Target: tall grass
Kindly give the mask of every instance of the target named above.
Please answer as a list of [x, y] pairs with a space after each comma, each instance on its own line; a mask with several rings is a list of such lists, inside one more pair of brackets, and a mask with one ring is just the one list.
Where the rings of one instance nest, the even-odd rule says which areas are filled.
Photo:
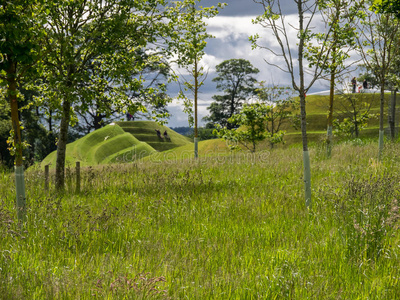
[[127, 165], [88, 168], [84, 171], [81, 194], [74, 194], [74, 170], [67, 171], [67, 188], [64, 194], [43, 191], [44, 180], [41, 171], [28, 172], [26, 182], [29, 207], [27, 224], [22, 230], [15, 224], [13, 179], [10, 174], [0, 173], [0, 299], [260, 299], [397, 299], [400, 295], [398, 212], [400, 154], [395, 144], [387, 144], [382, 162], [376, 160], [376, 144], [347, 144], [335, 148], [332, 159], [326, 161], [324, 148], [311, 148], [313, 180], [313, 207], [309, 212], [304, 208], [301, 151], [295, 148], [264, 153], [202, 158], [198, 161], [139, 162]]

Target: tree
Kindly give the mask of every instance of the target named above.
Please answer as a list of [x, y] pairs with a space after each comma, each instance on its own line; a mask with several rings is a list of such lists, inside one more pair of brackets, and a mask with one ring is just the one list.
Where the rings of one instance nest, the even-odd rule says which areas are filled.
[[[217, 7], [201, 7], [196, 8], [196, 5], [201, 2], [198, 0], [184, 0], [179, 2], [175, 2], [175, 8], [172, 12], [171, 19], [176, 26], [169, 44], [171, 51], [178, 57], [175, 61], [179, 67], [185, 68], [192, 79], [184, 80], [185, 90], [193, 93], [193, 102], [185, 96], [183, 92], [180, 94], [180, 98], [184, 98], [185, 110], [189, 115], [189, 125], [194, 124], [194, 152], [195, 158], [198, 158], [198, 119], [197, 108], [199, 88], [203, 85], [205, 78], [204, 68], [201, 64], [201, 60], [205, 53], [204, 50], [206, 46], [206, 39], [213, 37], [207, 33], [206, 26], [204, 19], [211, 18], [218, 14], [218, 9], [223, 8], [223, 4], [218, 3]], [[194, 120], [192, 117], [194, 107]]]
[[[163, 0], [126, 1], [112, 0], [72, 0], [46, 2], [47, 20], [46, 48], [50, 50], [45, 62], [44, 76], [46, 80], [41, 83], [42, 102], [46, 101], [51, 103], [51, 108], [59, 113], [60, 121], [60, 127], [57, 147], [56, 178], [56, 188], [60, 190], [64, 188], [64, 176], [66, 148], [69, 126], [75, 122], [75, 110], [85, 111], [94, 99], [108, 99], [115, 104], [137, 110], [144, 110], [144, 106], [140, 102], [134, 103], [129, 101], [128, 93], [142, 91], [143, 82], [140, 76], [136, 77], [131, 74], [139, 74], [146, 64], [142, 56], [137, 56], [137, 49], [147, 49], [150, 44], [155, 42], [167, 32], [172, 25], [165, 21], [165, 14], [159, 10], [165, 5]], [[156, 87], [142, 92], [146, 94], [157, 94]], [[111, 79], [113, 86], [108, 85]], [[151, 57], [156, 60], [156, 55]]]
[[317, 39], [321, 41], [321, 45], [315, 45], [311, 44], [308, 49], [311, 53], [306, 53], [307, 58], [311, 63], [315, 63], [315, 59], [319, 59], [319, 53], [321, 49], [326, 48], [326, 43], [331, 51], [327, 60], [319, 61], [323, 63], [321, 67], [325, 72], [328, 78], [330, 84], [329, 105], [329, 109], [327, 127], [327, 137], [326, 141], [327, 149], [327, 158], [331, 157], [332, 145], [333, 111], [333, 104], [335, 92], [336, 79], [345, 72], [348, 72], [352, 64], [345, 63], [350, 56], [349, 53], [354, 50], [356, 45], [355, 40], [355, 28], [353, 25], [356, 19], [359, 15], [359, 4], [353, 1], [343, 0], [328, 0], [319, 2], [319, 6], [322, 16], [330, 30], [327, 34], [323, 34], [317, 35]]
[[227, 126], [229, 130], [236, 125], [226, 121], [235, 114], [239, 113], [244, 101], [255, 94], [255, 87], [256, 79], [252, 76], [260, 72], [247, 60], [243, 59], [229, 59], [216, 66], [217, 77], [212, 80], [217, 83], [216, 89], [224, 92], [224, 95], [214, 95], [213, 98], [215, 100], [208, 108], [211, 114], [203, 119], [205, 120], [223, 126]]
[[[320, 78], [323, 71], [321, 66], [325, 65], [331, 50], [328, 40], [328, 34], [324, 33], [324, 38], [319, 39], [320, 48], [312, 62], [311, 69], [305, 67], [305, 59], [306, 49], [316, 36], [322, 33], [312, 33], [313, 21], [318, 12], [318, 5], [320, 1], [298, 0], [294, 0], [297, 10], [298, 24], [288, 24], [285, 19], [284, 11], [279, 0], [252, 0], [262, 5], [264, 9], [264, 14], [253, 20], [254, 23], [259, 24], [270, 31], [275, 38], [279, 45], [277, 49], [273, 49], [269, 46], [265, 46], [259, 43], [259, 34], [249, 37], [253, 44], [253, 48], [259, 48], [268, 50], [272, 54], [281, 58], [284, 63], [284, 67], [275, 64], [266, 59], [267, 63], [275, 66], [290, 75], [293, 89], [299, 94], [300, 104], [303, 153], [305, 200], [307, 208], [311, 205], [311, 181], [310, 158], [308, 150], [308, 146], [306, 124], [306, 111], [305, 100], [306, 94], [318, 78]], [[332, 30], [327, 25], [326, 32], [328, 33]], [[288, 31], [289, 27], [292, 32], [290, 36]]]
[[34, 66], [40, 59], [43, 54], [40, 40], [43, 36], [43, 29], [41, 25], [43, 20], [42, 7], [38, 1], [32, 0], [16, 0], [14, 1], [3, 1], [0, 7], [0, 35], [1, 39], [0, 48], [0, 80], [2, 85], [7, 87], [7, 96], [9, 100], [11, 113], [12, 135], [10, 142], [10, 148], [15, 157], [16, 208], [19, 221], [23, 221], [26, 214], [25, 187], [24, 182], [23, 159], [23, 152], [24, 144], [21, 137], [21, 130], [19, 116], [19, 109], [18, 104], [22, 97], [18, 90], [23, 82], [24, 78], [28, 78], [35, 69]]
[[236, 114], [229, 118], [228, 122], [236, 124], [241, 127], [229, 129], [227, 127], [216, 129], [214, 132], [217, 136], [232, 143], [231, 148], [237, 147], [237, 142], [252, 152], [255, 152], [257, 143], [269, 137], [272, 142], [277, 144], [278, 140], [282, 140], [283, 132], [279, 133], [276, 133], [272, 136], [267, 130], [267, 116], [271, 107], [263, 103], [256, 103], [252, 104], [244, 104], [240, 113]]
[[[77, 108], [77, 113], [82, 121], [81, 125], [85, 128], [85, 132], [89, 133], [91, 130], [95, 130], [100, 128], [120, 117], [120, 112], [124, 110], [135, 117], [143, 117], [150, 119], [155, 115], [162, 117], [167, 117], [169, 113], [165, 105], [171, 101], [165, 90], [166, 84], [170, 79], [170, 68], [169, 63], [160, 58], [161, 53], [148, 53], [143, 49], [136, 49], [136, 55], [145, 64], [141, 69], [139, 74], [131, 74], [132, 77], [141, 78], [142, 84], [140, 91], [134, 90], [130, 91], [126, 91], [128, 102], [139, 104], [143, 106], [141, 110], [137, 110], [128, 106], [125, 102], [115, 103], [114, 99], [110, 98], [107, 94], [99, 95], [91, 102], [87, 102], [83, 109], [80, 107]], [[112, 91], [115, 84], [112, 78], [103, 78], [104, 91]], [[95, 67], [93, 67], [91, 72], [96, 73]], [[154, 93], [148, 92], [154, 88]], [[154, 95], [155, 91], [159, 94]], [[92, 83], [83, 83], [89, 85]], [[157, 101], [158, 98], [162, 101]]]
[[275, 144], [282, 142], [283, 138], [284, 132], [280, 130], [281, 126], [291, 118], [293, 117], [293, 111], [298, 108], [297, 102], [293, 96], [294, 91], [290, 87], [286, 87], [274, 85], [270, 86], [271, 87], [266, 86], [264, 82], [261, 82], [259, 87], [256, 91], [258, 97], [261, 101], [267, 105], [265, 120], [266, 120], [266, 124], [265, 128], [269, 134], [268, 136], [271, 148], [273, 148]]
[[335, 130], [335, 134], [339, 136], [352, 137], [358, 138], [360, 131], [366, 127], [369, 119], [374, 117], [374, 115], [370, 113], [371, 108], [374, 100], [373, 97], [366, 97], [366, 94], [356, 94], [351, 93], [340, 95], [338, 101], [341, 107], [336, 110], [338, 111], [336, 120], [334, 120]]
[[363, 60], [364, 64], [369, 71], [374, 73], [375, 77], [379, 80], [380, 90], [379, 136], [379, 153], [378, 157], [380, 158], [384, 142], [384, 99], [385, 87], [387, 80], [387, 75], [389, 72], [394, 61], [394, 59], [399, 53], [398, 43], [400, 26], [399, 21], [395, 18], [393, 14], [375, 14], [366, 7], [365, 6], [364, 11], [365, 18], [361, 23], [358, 32], [360, 33], [357, 39], [360, 48], [359, 52]]
[[396, 18], [400, 20], [400, 1], [396, 0], [374, 0], [372, 6], [370, 7], [378, 13], [384, 13], [395, 14]]
[[[0, 97], [0, 163], [3, 167], [10, 168], [13, 166], [13, 160], [10, 153], [8, 149], [7, 141], [9, 137], [11, 129], [10, 106], [4, 99], [6, 98]], [[1, 96], [4, 94], [1, 92]]]

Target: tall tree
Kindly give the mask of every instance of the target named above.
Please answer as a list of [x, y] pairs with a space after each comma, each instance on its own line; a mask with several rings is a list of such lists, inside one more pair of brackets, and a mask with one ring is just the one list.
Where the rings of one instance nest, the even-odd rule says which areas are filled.
[[315, 46], [311, 45], [308, 50], [311, 52], [307, 54], [307, 59], [312, 62], [319, 57], [315, 54], [322, 48], [325, 47], [324, 42], [329, 43], [330, 53], [329, 60], [323, 61], [325, 65], [320, 66], [324, 69], [329, 81], [330, 86], [329, 101], [329, 107], [326, 144], [327, 146], [327, 157], [331, 157], [332, 144], [333, 110], [333, 104], [335, 92], [336, 79], [344, 73], [349, 71], [353, 63], [347, 63], [347, 60], [350, 56], [350, 52], [354, 50], [356, 46], [355, 37], [355, 28], [353, 25], [359, 13], [359, 3], [353, 1], [343, 0], [328, 0], [319, 2], [320, 11], [327, 25], [330, 29], [327, 41], [325, 34], [317, 35], [317, 37], [323, 44]]
[[385, 88], [387, 81], [387, 75], [391, 68], [395, 57], [399, 54], [398, 42], [400, 30], [400, 23], [393, 14], [374, 14], [366, 5], [364, 8], [364, 20], [360, 24], [358, 29], [359, 33], [357, 37], [358, 44], [360, 45], [360, 50], [359, 52], [367, 69], [372, 72], [379, 81], [380, 89], [379, 138], [379, 152], [378, 156], [380, 159], [383, 148], [384, 140], [384, 98]]
[[253, 76], [260, 72], [248, 60], [242, 59], [229, 59], [216, 66], [217, 77], [213, 78], [213, 81], [217, 83], [217, 89], [224, 92], [224, 95], [217, 95], [213, 96], [214, 101], [208, 108], [211, 114], [204, 119], [210, 122], [219, 124], [222, 126], [227, 126], [229, 130], [235, 125], [226, 121], [234, 115], [239, 113], [245, 100], [254, 95], [256, 89], [255, 84], [257, 81]]
[[[201, 64], [201, 60], [205, 53], [204, 50], [206, 46], [206, 39], [213, 37], [208, 33], [204, 19], [211, 18], [218, 14], [218, 9], [223, 7], [223, 4], [218, 3], [217, 7], [203, 7], [198, 5], [202, 0], [184, 0], [175, 3], [175, 10], [170, 11], [174, 14], [170, 18], [176, 26], [174, 33], [170, 41], [170, 46], [171, 50], [177, 57], [176, 62], [178, 66], [186, 69], [190, 75], [190, 79], [184, 80], [184, 84], [187, 90], [193, 94], [193, 102], [182, 93], [179, 96], [184, 99], [185, 109], [189, 114], [189, 124], [194, 123], [194, 154], [196, 159], [198, 156], [198, 115], [197, 111], [199, 88], [203, 85], [205, 78], [204, 68]], [[191, 116], [194, 109], [194, 120]]]
[[322, 34], [318, 32], [312, 32], [316, 15], [320, 12], [318, 5], [320, 1], [314, 0], [294, 0], [297, 10], [297, 24], [289, 24], [285, 18], [285, 12], [280, 0], [252, 0], [255, 2], [261, 4], [264, 9], [264, 14], [256, 18], [253, 22], [261, 25], [272, 33], [279, 45], [277, 49], [273, 49], [258, 42], [259, 34], [250, 37], [254, 48], [261, 48], [270, 51], [273, 55], [277, 55], [283, 59], [284, 67], [272, 63], [267, 58], [266, 61], [284, 71], [290, 75], [293, 89], [298, 92], [300, 100], [301, 125], [303, 152], [305, 202], [308, 208], [311, 204], [311, 174], [306, 125], [306, 112], [305, 99], [307, 91], [312, 87], [316, 80], [320, 78], [323, 71], [322, 65], [325, 65], [330, 53], [330, 45], [327, 43], [328, 35], [332, 28], [327, 27], [323, 38], [318, 42], [322, 45], [309, 69], [305, 67], [305, 58], [306, 48], [313, 40], [318, 35]]
[[[143, 84], [142, 77], [131, 76], [139, 73], [146, 64], [142, 57], [138, 57], [136, 49], [146, 49], [150, 43], [156, 42], [158, 38], [166, 34], [170, 24], [164, 21], [164, 14], [160, 10], [165, 6], [165, 0], [145, 0], [141, 1], [129, 0], [124, 1], [114, 0], [72, 0], [70, 1], [48, 1], [46, 8], [48, 15], [46, 47], [51, 50], [46, 61], [45, 75], [46, 81], [42, 82], [41, 91], [46, 101], [50, 101], [53, 109], [57, 110], [61, 121], [57, 146], [56, 179], [56, 189], [64, 189], [64, 178], [66, 147], [69, 127], [74, 118], [77, 105], [83, 112], [94, 99], [105, 97], [113, 101], [138, 110], [144, 109], [141, 103], [130, 103], [127, 94], [131, 91], [141, 91]], [[109, 80], [113, 80], [113, 87], [109, 89]], [[154, 88], [144, 93], [154, 93]]]
[[23, 152], [24, 144], [21, 137], [21, 133], [18, 104], [22, 97], [18, 90], [21, 86], [24, 79], [30, 76], [34, 66], [40, 59], [43, 50], [39, 41], [43, 36], [42, 24], [43, 18], [42, 10], [39, 1], [33, 0], [16, 0], [14, 1], [1, 1], [0, 10], [0, 82], [7, 87], [7, 96], [9, 100], [11, 112], [12, 134], [11, 149], [15, 156], [16, 204], [17, 208], [18, 220], [23, 221], [25, 217], [26, 206], [23, 164]]

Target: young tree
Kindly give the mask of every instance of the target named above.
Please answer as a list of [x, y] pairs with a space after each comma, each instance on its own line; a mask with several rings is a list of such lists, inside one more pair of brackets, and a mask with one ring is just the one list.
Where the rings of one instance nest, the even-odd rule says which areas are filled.
[[365, 128], [367, 125], [368, 120], [374, 117], [374, 115], [370, 113], [371, 108], [374, 101], [374, 96], [369, 94], [357, 94], [349, 93], [338, 96], [340, 105], [337, 111], [337, 117], [334, 121], [335, 128], [335, 134], [339, 136], [352, 137], [358, 138], [361, 130]]
[[399, 53], [398, 42], [400, 30], [400, 24], [393, 14], [375, 14], [369, 10], [369, 7], [365, 7], [364, 10], [365, 19], [361, 23], [358, 30], [359, 34], [357, 38], [358, 43], [361, 47], [359, 52], [367, 69], [372, 72], [379, 81], [380, 85], [380, 97], [379, 130], [379, 153], [378, 157], [380, 158], [384, 142], [384, 96], [387, 77], [393, 63], [394, 59]]
[[217, 83], [216, 89], [224, 92], [224, 95], [217, 95], [213, 96], [214, 101], [208, 108], [211, 114], [203, 119], [203, 120], [226, 126], [230, 129], [236, 125], [226, 121], [235, 114], [239, 113], [244, 101], [255, 94], [255, 87], [256, 79], [252, 76], [260, 72], [257, 68], [253, 67], [249, 61], [244, 59], [229, 59], [216, 66], [216, 70], [218, 75], [212, 80]]
[[[305, 99], [307, 91], [312, 87], [316, 80], [320, 78], [323, 71], [321, 66], [325, 65], [330, 53], [331, 48], [327, 40], [331, 29], [328, 25], [324, 38], [319, 40], [320, 48], [316, 56], [310, 69], [305, 68], [305, 60], [306, 48], [319, 33], [312, 33], [313, 22], [319, 11], [318, 5], [320, 1], [302, 0], [294, 0], [297, 10], [298, 24], [288, 24], [285, 18], [285, 12], [282, 8], [280, 0], [252, 0], [262, 5], [264, 9], [264, 14], [256, 18], [253, 22], [262, 26], [270, 31], [278, 43], [278, 49], [273, 49], [269, 46], [264, 46], [258, 42], [259, 34], [249, 37], [253, 44], [253, 48], [258, 48], [265, 49], [280, 57], [284, 63], [284, 67], [271, 63], [267, 58], [266, 61], [284, 71], [290, 75], [293, 89], [298, 92], [300, 100], [301, 125], [303, 152], [305, 200], [307, 208], [311, 205], [311, 181], [310, 158], [308, 150], [308, 145], [306, 125], [306, 112]], [[288, 31], [290, 27], [291, 35]]]
[[[50, 51], [46, 61], [45, 75], [46, 81], [42, 82], [41, 91], [44, 101], [51, 101], [51, 108], [57, 111], [61, 120], [57, 148], [56, 175], [56, 189], [64, 189], [64, 176], [66, 148], [69, 126], [75, 120], [75, 110], [79, 107], [81, 111], [87, 110], [89, 105], [94, 99], [106, 97], [116, 104], [122, 103], [129, 108], [143, 109], [142, 103], [129, 103], [127, 93], [131, 91], [141, 91], [143, 84], [142, 78], [133, 76], [140, 73], [146, 63], [137, 53], [137, 49], [146, 49], [152, 43], [162, 36], [167, 34], [170, 26], [169, 22], [164, 22], [165, 14], [160, 11], [166, 3], [162, 0], [125, 1], [113, 0], [73, 0], [69, 1], [48, 1], [46, 7], [48, 17], [46, 46]], [[154, 88], [144, 92], [154, 94]], [[111, 79], [114, 86], [108, 85]]]
[[262, 103], [255, 103], [253, 104], [244, 104], [240, 114], [235, 114], [227, 121], [241, 126], [240, 128], [235, 128], [229, 129], [225, 127], [217, 129], [214, 132], [217, 136], [227, 141], [234, 143], [231, 147], [234, 148], [238, 146], [234, 144], [239, 143], [252, 152], [255, 152], [257, 143], [270, 137], [270, 142], [275, 143], [282, 140], [284, 132], [282, 132], [271, 135], [267, 130], [267, 116], [271, 108], [272, 107]]
[[270, 144], [271, 150], [274, 146], [274, 145], [283, 141], [284, 132], [280, 130], [281, 126], [291, 118], [293, 117], [293, 111], [298, 109], [297, 101], [294, 98], [294, 92], [292, 88], [273, 85], [269, 87], [264, 84], [266, 83], [261, 82], [259, 87], [256, 91], [258, 97], [261, 101], [267, 105], [266, 116], [265, 115], [266, 124], [265, 128], [269, 134], [268, 136]]
[[332, 145], [333, 110], [333, 104], [335, 92], [336, 79], [345, 72], [348, 72], [352, 64], [346, 63], [347, 59], [350, 57], [349, 53], [354, 50], [356, 45], [355, 40], [355, 28], [353, 25], [355, 20], [359, 14], [359, 5], [357, 2], [345, 0], [327, 0], [319, 2], [319, 7], [326, 24], [330, 29], [327, 36], [326, 34], [316, 35], [323, 45], [310, 45], [309, 49], [310, 53], [307, 53], [307, 59], [312, 63], [319, 57], [318, 53], [322, 47], [326, 47], [325, 42], [329, 45], [330, 50], [330, 55], [327, 60], [322, 61], [324, 64], [320, 67], [324, 69], [330, 83], [329, 106], [326, 143], [327, 147], [327, 157], [331, 157]]
[[3, 1], [0, 7], [0, 83], [7, 88], [7, 96], [9, 100], [11, 112], [12, 135], [10, 143], [10, 148], [15, 157], [16, 206], [19, 221], [23, 221], [25, 217], [26, 207], [23, 162], [23, 153], [24, 143], [22, 142], [19, 115], [19, 110], [18, 103], [21, 99], [21, 95], [18, 90], [21, 86], [24, 79], [29, 77], [35, 69], [33, 68], [40, 59], [43, 53], [40, 40], [43, 36], [42, 23], [43, 19], [42, 8], [39, 1], [31, 0], [14, 0], [12, 1]]
[[[196, 159], [198, 156], [198, 121], [197, 106], [199, 89], [203, 84], [205, 79], [204, 72], [204, 68], [201, 64], [201, 60], [205, 53], [204, 50], [206, 46], [206, 39], [213, 37], [207, 33], [205, 19], [211, 18], [218, 14], [218, 9], [223, 7], [223, 4], [218, 3], [217, 7], [196, 7], [201, 0], [184, 0], [175, 3], [175, 10], [171, 11], [173, 14], [171, 17], [172, 22], [176, 25], [174, 33], [169, 43], [171, 50], [177, 57], [175, 61], [179, 67], [185, 68], [188, 72], [191, 78], [190, 80], [184, 80], [184, 84], [187, 90], [192, 91], [194, 100], [193, 104], [182, 92], [180, 97], [184, 99], [185, 105], [185, 111], [189, 113], [189, 121], [190, 125], [194, 122], [194, 154]], [[194, 107], [194, 121], [191, 116]]]

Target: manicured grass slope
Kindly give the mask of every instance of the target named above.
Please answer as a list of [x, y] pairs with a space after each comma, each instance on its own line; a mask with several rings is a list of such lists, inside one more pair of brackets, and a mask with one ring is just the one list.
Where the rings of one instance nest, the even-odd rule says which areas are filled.
[[[81, 161], [83, 166], [91, 166], [99, 164], [118, 161], [122, 160], [127, 152], [140, 152], [143, 157], [151, 154], [156, 151], [152, 147], [145, 143], [141, 142], [132, 135], [126, 132], [120, 127], [120, 126], [116, 125], [108, 125], [91, 133], [80, 139], [72, 143], [67, 145], [66, 164], [74, 165], [76, 161]], [[56, 151], [54, 151], [43, 160], [41, 164], [42, 167], [50, 163], [54, 168], [56, 163]]]
[[[155, 153], [148, 157], [144, 157], [143, 161], [151, 161], [155, 162], [162, 161], [178, 161], [183, 160], [190, 159], [194, 158], [194, 143], [190, 143], [179, 147], [159, 153]], [[220, 139], [214, 139], [210, 140], [200, 141], [198, 144], [198, 153], [200, 157], [212, 157], [225, 156], [231, 153], [229, 148], [226, 143], [226, 142]]]
[[15, 192], [13, 175], [0, 173], [0, 299], [279, 299], [400, 299], [400, 239], [399, 228], [400, 154], [398, 144], [386, 144], [380, 163], [376, 161], [377, 144], [358, 145], [344, 142], [336, 146], [331, 159], [327, 159], [323, 148], [311, 147], [313, 207], [307, 211], [303, 200], [302, 155], [299, 148], [271, 151], [269, 156], [240, 154], [223, 157], [203, 157], [199, 160], [173, 163], [139, 162], [135, 164], [99, 166], [82, 170], [81, 193], [74, 193], [74, 174], [67, 173], [65, 194], [56, 194], [51, 185], [48, 192], [43, 191], [43, 171], [31, 171], [26, 173], [26, 187], [28, 203], [28, 217], [26, 225], [22, 230], [18, 227], [14, 205]]
[[[329, 96], [325, 95], [310, 95], [306, 97], [307, 123], [307, 132], [310, 138], [310, 141], [322, 141], [326, 135], [328, 108], [329, 110]], [[352, 96], [357, 97], [360, 102], [365, 102], [372, 103], [372, 105], [370, 113], [378, 116], [374, 118], [371, 118], [368, 122], [368, 127], [360, 132], [360, 137], [377, 137], [379, 129], [379, 112], [380, 94], [352, 94]], [[285, 122], [281, 129], [286, 130], [287, 134], [284, 138], [285, 141], [288, 145], [301, 142], [301, 133], [299, 129], [295, 130], [289, 122]], [[334, 100], [334, 118], [341, 120], [344, 116], [344, 105], [349, 106], [344, 99], [337, 95]], [[384, 126], [387, 127], [387, 106], [390, 98], [390, 94], [385, 94], [385, 107]], [[397, 109], [397, 121], [400, 117], [400, 113]]]
[[[172, 149], [181, 146], [186, 145], [191, 143], [190, 139], [186, 137], [179, 134], [165, 126], [160, 125], [152, 121], [127, 121], [123, 122], [117, 122], [118, 125], [126, 132], [130, 133], [134, 136], [140, 141], [145, 142], [155, 149], [160, 152]], [[166, 141], [165, 139], [160, 139], [157, 135], [155, 129], [161, 130], [160, 131], [163, 136], [164, 131], [166, 130], [170, 138], [170, 141]]]

